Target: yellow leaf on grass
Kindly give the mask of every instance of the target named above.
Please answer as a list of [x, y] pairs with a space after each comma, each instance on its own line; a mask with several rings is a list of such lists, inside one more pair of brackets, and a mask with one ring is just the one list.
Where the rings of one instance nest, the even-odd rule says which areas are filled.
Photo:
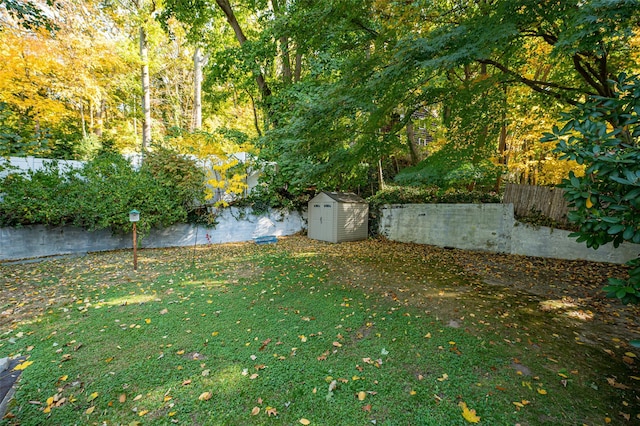
[[537, 392], [542, 395], [546, 395], [547, 393], [547, 391], [543, 389], [539, 388], [538, 387]]
[[146, 324], [150, 324], [151, 323], [151, 319], [150, 318], [146, 318], [145, 321]]
[[305, 425], [305, 426], [310, 425], [311, 422], [307, 419], [305, 418], [301, 418], [299, 421], [300, 424]]
[[93, 392], [86, 401], [90, 402], [94, 400], [98, 397], [99, 393], [97, 392]]
[[142, 410], [137, 414], [141, 417], [145, 415], [150, 411], [148, 410]]
[[365, 400], [366, 396], [366, 392], [362, 391], [360, 391], [359, 393], [358, 391], [357, 397], [358, 395], [358, 400], [362, 401]]
[[207, 391], [208, 392], [203, 392], [199, 397], [198, 399], [202, 401], [207, 401], [212, 398], [212, 393]]
[[466, 403], [461, 401], [458, 405], [462, 408], [462, 415], [464, 419], [468, 422], [472, 423], [476, 423], [480, 422], [480, 417], [476, 415], [476, 411], [474, 409], [470, 409], [468, 408]]
[[25, 361], [17, 365], [13, 368], [13, 371], [20, 371], [25, 369], [32, 364], [33, 364], [33, 361]]
[[92, 406], [88, 408], [85, 412], [85, 414], [89, 415], [93, 413], [95, 409], [95, 406]]
[[634, 353], [630, 352], [625, 352], [625, 355], [632, 358], [636, 358], [637, 357]]
[[438, 381], [442, 382], [448, 379], [448, 375], [449, 374], [445, 373], [441, 376], [443, 377], [437, 378]]
[[260, 411], [260, 407], [254, 406], [251, 412], [252, 417], [253, 416], [258, 415]]

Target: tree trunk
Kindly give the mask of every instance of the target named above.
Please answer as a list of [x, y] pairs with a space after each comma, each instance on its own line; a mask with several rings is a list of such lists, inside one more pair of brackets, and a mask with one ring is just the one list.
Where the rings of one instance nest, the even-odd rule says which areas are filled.
[[89, 104], [90, 114], [90, 118], [89, 129], [91, 133], [94, 133], [95, 131], [94, 116], [94, 106], [92, 101], [90, 99]]
[[282, 57], [281, 59], [282, 63], [282, 70], [283, 82], [287, 85], [291, 84], [292, 79], [291, 62], [289, 50], [289, 42], [288, 37], [285, 36], [280, 38], [280, 45]]
[[415, 134], [414, 126], [413, 122], [410, 118], [406, 125], [407, 144], [411, 159], [411, 165], [416, 165], [420, 161], [419, 158], [416, 147]]
[[381, 158], [378, 161], [378, 178], [379, 188], [380, 190], [384, 189], [385, 185], [383, 173]]
[[150, 97], [150, 81], [149, 72], [147, 35], [144, 28], [140, 27], [139, 31], [140, 37], [140, 49], [141, 69], [142, 99], [143, 120], [142, 131], [142, 141], [141, 150], [143, 154], [146, 152], [151, 141], [151, 120]]
[[86, 123], [84, 111], [84, 100], [80, 98], [80, 105], [81, 123], [82, 129], [83, 139], [86, 139], [87, 137]]
[[[221, 8], [234, 32], [238, 41], [241, 46], [247, 41], [247, 39], [240, 26], [236, 18], [232, 8], [228, 0], [216, 0], [216, 4]], [[261, 94], [264, 100], [271, 95], [271, 91], [264, 78], [263, 73], [259, 72], [254, 75]]]
[[96, 136], [101, 137], [102, 137], [103, 133], [104, 123], [104, 114], [106, 110], [106, 103], [104, 99], [101, 99], [99, 108], [98, 108], [96, 116], [97, 122], [97, 127], [95, 132]]
[[200, 130], [202, 127], [202, 103], [201, 98], [202, 76], [202, 71], [203, 59], [201, 49], [198, 47], [195, 52], [193, 60], [194, 60], [194, 100], [193, 111], [192, 130]]
[[299, 82], [301, 77], [302, 61], [302, 54], [300, 53], [296, 53], [295, 60], [294, 80], [295, 82]]

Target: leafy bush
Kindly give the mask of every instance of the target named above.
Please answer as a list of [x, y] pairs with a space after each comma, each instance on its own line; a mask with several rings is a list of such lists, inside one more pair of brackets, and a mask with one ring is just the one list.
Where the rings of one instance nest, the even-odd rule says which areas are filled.
[[[557, 152], [562, 154], [561, 158], [575, 161], [586, 166], [585, 175], [580, 177], [572, 173], [561, 185], [565, 190], [565, 196], [573, 210], [568, 213], [568, 219], [580, 227], [571, 236], [595, 249], [611, 241], [616, 248], [624, 241], [640, 243], [640, 76], [627, 76], [623, 74], [618, 80], [610, 82], [611, 97], [592, 96], [584, 103], [563, 116], [566, 125], [561, 129], [555, 127], [551, 133], [546, 134], [544, 140], [557, 142]], [[604, 289], [610, 296], [620, 298], [624, 303], [640, 302], [640, 261], [636, 259], [628, 263], [631, 268], [629, 280], [612, 279]]]
[[175, 223], [184, 222], [203, 199], [204, 189], [204, 175], [193, 162], [169, 151], [160, 149], [146, 157], [144, 165], [137, 171], [122, 155], [111, 153], [102, 153], [79, 170], [61, 170], [54, 161], [41, 170], [18, 173], [11, 173], [1, 180], [4, 198], [0, 204], [0, 226], [17, 226], [39, 224], [52, 226], [73, 225], [90, 230], [110, 228], [115, 232], [129, 232], [131, 227], [127, 213], [134, 208], [141, 212], [139, 230], [144, 234], [152, 227], [165, 227]]
[[396, 204], [427, 203], [501, 203], [501, 197], [497, 194], [492, 192], [470, 191], [459, 189], [444, 189], [436, 187], [394, 186], [387, 187], [368, 199], [372, 205]]

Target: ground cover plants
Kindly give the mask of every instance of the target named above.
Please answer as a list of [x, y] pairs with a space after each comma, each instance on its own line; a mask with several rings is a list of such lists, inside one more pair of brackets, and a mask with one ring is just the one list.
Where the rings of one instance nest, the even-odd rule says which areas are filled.
[[131, 252], [113, 252], [35, 263], [0, 265], [0, 355], [26, 356], [18, 389], [0, 425], [70, 424], [244, 424], [447, 425], [630, 424], [639, 419], [637, 355], [627, 342], [638, 335], [638, 309], [606, 298], [599, 289], [608, 276], [625, 274], [624, 267], [583, 262], [568, 262], [479, 253], [376, 240], [332, 245], [296, 236], [263, 247], [251, 243], [141, 251], [137, 274], [131, 270]]

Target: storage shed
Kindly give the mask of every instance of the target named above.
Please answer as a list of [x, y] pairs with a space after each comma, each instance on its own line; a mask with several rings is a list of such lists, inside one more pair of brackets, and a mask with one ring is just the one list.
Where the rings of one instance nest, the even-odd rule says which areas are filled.
[[368, 238], [368, 202], [354, 193], [326, 192], [320, 193], [308, 202], [308, 238], [336, 243], [361, 240]]

